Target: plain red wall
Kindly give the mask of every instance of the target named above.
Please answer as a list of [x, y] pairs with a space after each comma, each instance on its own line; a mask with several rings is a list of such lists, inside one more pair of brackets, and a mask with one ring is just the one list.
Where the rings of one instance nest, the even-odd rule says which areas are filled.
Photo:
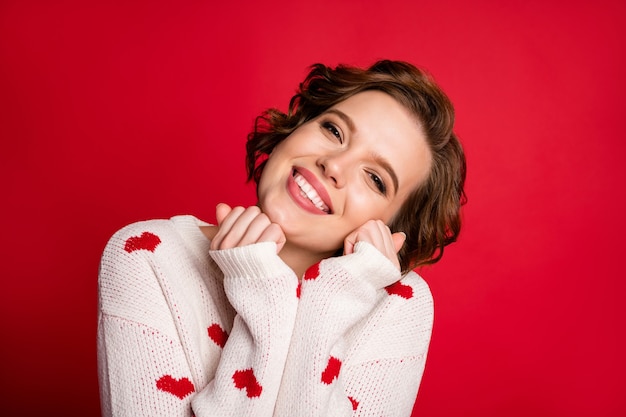
[[431, 71], [454, 101], [458, 115], [457, 130], [466, 148], [469, 165], [465, 227], [460, 241], [447, 251], [442, 263], [421, 272], [431, 285], [437, 308], [431, 349], [414, 416], [626, 416], [626, 379], [624, 238], [626, 210], [626, 151], [624, 127], [626, 8], [624, 1], [372, 1], [323, 1], [285, 2], [112, 2], [57, 2], [3, 1], [0, 5], [0, 171], [2, 178], [0, 313], [0, 409], [3, 415], [99, 415], [96, 364], [96, 280], [99, 256], [110, 234], [131, 221], [189, 213], [213, 222], [215, 203], [253, 204], [253, 187], [244, 183], [243, 144], [255, 116], [267, 106], [283, 108], [312, 62], [366, 65], [382, 57], [409, 60]]

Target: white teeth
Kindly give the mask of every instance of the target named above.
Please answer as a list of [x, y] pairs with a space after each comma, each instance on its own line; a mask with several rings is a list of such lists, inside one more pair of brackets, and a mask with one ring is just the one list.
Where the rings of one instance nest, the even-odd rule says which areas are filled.
[[301, 190], [304, 196], [308, 198], [318, 209], [327, 213], [329, 212], [329, 207], [326, 205], [324, 203], [315, 190], [299, 173], [295, 173], [294, 180]]

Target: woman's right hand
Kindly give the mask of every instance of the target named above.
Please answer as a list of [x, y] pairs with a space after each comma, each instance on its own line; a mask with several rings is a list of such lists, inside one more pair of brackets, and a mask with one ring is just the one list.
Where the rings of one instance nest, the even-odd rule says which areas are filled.
[[261, 242], [275, 242], [277, 247], [277, 254], [282, 249], [286, 241], [284, 233], [279, 225], [271, 222], [267, 215], [262, 213], [258, 206], [251, 206], [246, 208], [239, 206], [232, 208], [226, 204], [221, 203], [216, 206], [216, 217], [218, 225], [218, 230], [211, 242], [210, 246], [211, 250], [229, 249]]

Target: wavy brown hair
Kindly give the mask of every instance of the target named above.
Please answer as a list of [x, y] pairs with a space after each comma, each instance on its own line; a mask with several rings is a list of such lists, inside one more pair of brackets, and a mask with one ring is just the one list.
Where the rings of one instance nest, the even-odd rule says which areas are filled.
[[268, 109], [256, 119], [254, 131], [249, 134], [246, 146], [248, 179], [258, 183], [267, 158], [277, 144], [286, 138], [301, 125], [318, 116], [334, 105], [360, 92], [371, 90], [377, 90], [387, 93], [408, 109], [418, 120], [432, 155], [432, 165], [427, 179], [417, 186], [388, 225], [392, 232], [401, 231], [406, 233], [406, 242], [398, 254], [403, 274], [418, 266], [435, 263], [442, 258], [444, 247], [457, 240], [461, 227], [460, 209], [466, 200], [464, 189], [466, 162], [462, 147], [453, 130], [454, 120], [454, 109], [449, 99], [426, 72], [406, 62], [383, 60], [366, 69], [340, 65], [333, 69], [321, 64], [315, 64], [290, 101], [288, 114], [275, 109]]

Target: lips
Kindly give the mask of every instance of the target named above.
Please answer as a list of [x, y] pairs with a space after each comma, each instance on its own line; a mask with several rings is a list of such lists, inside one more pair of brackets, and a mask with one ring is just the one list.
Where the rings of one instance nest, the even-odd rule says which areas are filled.
[[332, 207], [330, 202], [330, 198], [326, 190], [313, 173], [301, 167], [297, 167], [293, 171], [288, 183], [288, 187], [296, 203], [306, 210], [315, 214], [332, 214]]

